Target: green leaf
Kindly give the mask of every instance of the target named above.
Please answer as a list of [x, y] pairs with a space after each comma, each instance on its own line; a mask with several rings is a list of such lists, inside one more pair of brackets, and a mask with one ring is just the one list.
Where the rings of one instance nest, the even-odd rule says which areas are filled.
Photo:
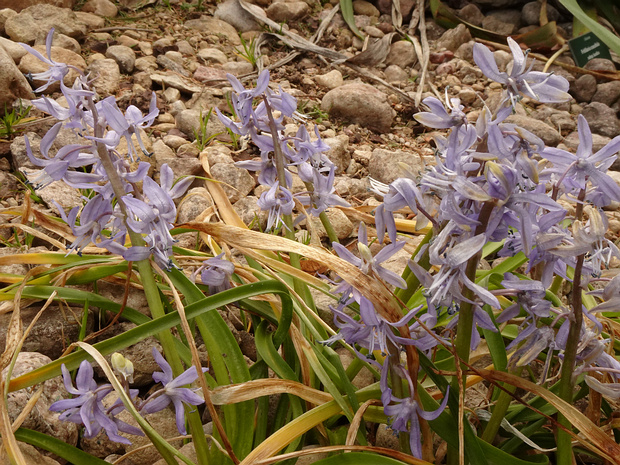
[[[259, 295], [271, 293], [281, 295], [283, 306], [292, 305], [286, 286], [276, 281], [264, 281], [237, 287], [206, 298], [194, 304], [188, 305], [185, 310], [188, 320], [228, 304]], [[177, 312], [173, 312], [155, 320], [151, 320], [147, 317], [140, 314], [142, 322], [139, 326], [128, 331], [94, 345], [97, 350], [104, 355], [123, 349], [159, 332], [167, 330], [181, 323]], [[76, 369], [87, 356], [83, 351], [77, 351], [19, 377], [12, 379], [9, 387], [9, 391], [17, 390], [28, 387], [59, 375], [61, 371], [60, 366], [64, 363], [69, 370]], [[65, 295], [75, 298], [76, 293], [87, 294], [90, 305], [97, 305], [94, 301], [101, 301], [101, 297], [95, 294], [52, 286], [34, 286], [23, 289], [22, 297], [29, 298], [46, 299], [55, 289], [59, 294], [58, 299], [63, 299]], [[115, 309], [119, 309], [119, 305], [109, 301]], [[1, 299], [7, 300], [8, 294], [0, 295]]]
[[355, 452], [351, 452], [333, 456], [328, 458], [313, 462], [316, 465], [395, 465], [402, 465], [404, 462], [380, 455], [374, 454]]
[[560, 3], [566, 8], [580, 21], [611, 49], [618, 54], [620, 54], [620, 39], [610, 31], [593, 19], [589, 17], [587, 13], [581, 8], [576, 0], [560, 0]]
[[355, 33], [360, 39], [364, 40], [365, 37], [357, 27], [355, 23], [352, 0], [340, 0], [340, 5], [341, 11], [343, 18], [353, 33]]
[[85, 452], [58, 439], [39, 432], [23, 428], [20, 428], [14, 433], [17, 440], [45, 450], [51, 452], [61, 458], [74, 465], [110, 465], [105, 461], [100, 459]]

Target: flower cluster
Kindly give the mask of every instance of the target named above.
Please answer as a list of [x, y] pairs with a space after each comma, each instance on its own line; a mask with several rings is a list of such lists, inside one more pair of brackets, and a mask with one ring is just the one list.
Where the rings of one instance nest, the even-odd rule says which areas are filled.
[[[422, 101], [429, 109], [414, 116], [416, 120], [432, 128], [449, 130], [447, 136], [436, 136], [436, 164], [418, 178], [409, 174], [376, 191], [385, 198], [375, 213], [378, 240], [382, 243], [387, 235], [391, 243], [374, 258], [369, 254], [365, 229], [359, 231], [359, 259], [341, 245], [333, 245], [339, 255], [365, 272], [399, 288], [405, 287], [406, 283], [377, 264], [402, 246], [398, 239], [394, 212], [407, 207], [416, 214], [419, 222], [433, 225], [433, 237], [410, 262], [410, 268], [420, 285], [427, 305], [408, 311], [400, 322], [387, 322], [353, 283], [340, 283], [334, 291], [341, 293], [340, 306], [333, 309], [335, 324], [341, 331], [327, 342], [342, 339], [356, 347], [367, 349], [369, 355], [357, 354], [378, 366], [372, 351], [379, 349], [387, 357], [382, 366], [382, 402], [395, 430], [411, 432], [411, 452], [421, 458], [419, 418], [432, 419], [439, 413], [423, 412], [416, 400], [416, 373], [409, 373], [398, 353], [410, 344], [426, 352], [442, 342], [441, 335], [429, 333], [443, 313], [446, 330], [457, 330], [457, 340], [464, 339], [474, 350], [480, 342], [479, 328], [497, 332], [496, 324], [519, 319], [521, 331], [507, 349], [513, 351], [511, 363], [521, 366], [535, 359], [543, 350], [560, 351], [560, 359], [568, 346], [569, 310], [553, 306], [545, 294], [555, 275], [569, 280], [568, 268], [575, 268], [578, 256], [582, 256], [584, 280], [597, 279], [613, 257], [620, 258], [620, 250], [605, 237], [607, 222], [602, 207], [620, 199], [620, 188], [606, 173], [620, 149], [620, 136], [594, 154], [592, 148], [592, 136], [584, 116], [578, 118], [580, 144], [576, 154], [548, 147], [533, 133], [505, 121], [521, 98], [526, 97], [549, 103], [568, 101], [568, 82], [561, 76], [534, 71], [516, 42], [509, 37], [508, 43], [514, 57], [510, 73], [500, 72], [491, 52], [481, 44], [474, 45], [474, 58], [484, 75], [506, 86], [503, 102], [494, 112], [485, 107], [476, 121], [469, 122], [459, 99], [446, 97], [446, 105], [433, 96]], [[601, 337], [601, 325], [595, 315], [599, 309], [588, 311], [584, 308], [583, 339], [578, 348], [576, 374], [594, 371], [611, 375], [612, 384], [604, 384], [589, 375], [587, 380], [589, 387], [614, 397], [620, 397], [620, 363], [604, 350], [610, 344]], [[489, 242], [503, 243], [496, 256], [509, 258], [522, 253], [527, 259], [526, 272], [535, 275], [533, 280], [507, 272], [499, 288], [484, 285], [476, 280], [477, 266]], [[409, 398], [393, 397], [387, 378], [388, 371], [394, 384], [406, 380], [409, 387]], [[575, 202], [587, 219], [577, 218], [570, 230], [566, 202]], [[344, 308], [351, 303], [359, 304], [359, 319], [351, 316]], [[408, 326], [412, 338], [403, 339], [399, 330], [415, 317], [414, 325]], [[616, 293], [608, 293], [599, 307], [608, 311]], [[502, 310], [498, 295], [514, 297], [514, 303]], [[467, 311], [471, 327], [460, 324], [462, 311]], [[466, 338], [460, 331], [472, 332]]]
[[[48, 97], [43, 97], [33, 100], [32, 105], [60, 120], [41, 140], [40, 150], [43, 158], [34, 157], [29, 140], [26, 136], [26, 152], [31, 162], [42, 170], [26, 174], [35, 188], [42, 188], [53, 182], [62, 180], [72, 187], [90, 190], [95, 194], [85, 200], [84, 207], [74, 207], [68, 214], [56, 204], [62, 217], [71, 228], [76, 239], [69, 248], [80, 253], [90, 242], [132, 261], [145, 259], [152, 255], [159, 266], [170, 270], [173, 239], [169, 232], [176, 217], [176, 208], [173, 200], [182, 195], [193, 180], [189, 177], [174, 184], [173, 171], [165, 164], [161, 169], [160, 185], [148, 177], [150, 163], [139, 161], [134, 171], [131, 162], [139, 159], [131, 136], [135, 136], [142, 153], [149, 156], [139, 132], [150, 126], [158, 115], [156, 98], [153, 92], [148, 115], [143, 116], [138, 108], [132, 105], [124, 113], [119, 109], [114, 97], [108, 97], [98, 101], [86, 75], [79, 74], [72, 87], [68, 87], [62, 82], [69, 69], [68, 65], [54, 62], [51, 57], [52, 28], [46, 40], [48, 58], [26, 45], [21, 45], [50, 66], [48, 71], [34, 75], [33, 79], [46, 81], [36, 92], [41, 92], [54, 82], [59, 81], [61, 90], [68, 104], [68, 109]], [[72, 129], [84, 142], [80, 144], [65, 145], [52, 156], [50, 151], [62, 127]], [[122, 139], [126, 141], [127, 155], [119, 152]], [[133, 234], [131, 246], [126, 246], [128, 236]]]
[[[307, 211], [314, 216], [318, 216], [329, 207], [339, 205], [344, 206], [349, 205], [336, 194], [334, 188], [335, 166], [324, 153], [330, 148], [323, 143], [316, 127], [314, 132], [316, 139], [312, 139], [305, 125], [301, 124], [295, 136], [285, 136], [284, 117], [301, 119], [297, 111], [296, 99], [281, 89], [276, 93], [269, 88], [269, 71], [265, 70], [259, 75], [255, 89], [247, 90], [233, 75], [227, 75], [234, 91], [231, 97], [234, 112], [240, 121], [236, 122], [224, 115], [216, 108], [217, 115], [225, 126], [235, 134], [250, 138], [260, 151], [260, 160], [236, 162], [236, 166], [258, 172], [258, 182], [267, 188], [261, 195], [258, 204], [262, 211], [269, 211], [267, 230], [281, 226], [283, 215], [291, 215], [294, 208], [294, 196], [291, 190], [293, 182], [292, 173], [297, 174], [309, 190], [296, 196], [303, 205], [309, 207]], [[253, 107], [256, 98], [260, 102]]]
[[[82, 361], [77, 372], [74, 386], [70, 373], [63, 363], [62, 367], [63, 379], [66, 389], [74, 398], [56, 401], [50, 406], [50, 410], [56, 412], [64, 412], [59, 416], [60, 420], [83, 425], [85, 429], [85, 437], [92, 438], [103, 430], [112, 441], [127, 444], [132, 444], [126, 437], [120, 436], [119, 432], [136, 435], [143, 435], [141, 430], [124, 422], [117, 417], [125, 408], [119, 398], [108, 407], [104, 405], [105, 398], [114, 391], [111, 384], [98, 385], [94, 378], [94, 371], [89, 361]], [[195, 367], [191, 367], [175, 378], [170, 366], [158, 351], [153, 347], [153, 357], [163, 372], [153, 372], [153, 378], [156, 383], [161, 383], [162, 388], [155, 391], [145, 401], [138, 398], [138, 390], [126, 388], [130, 398], [140, 413], [144, 415], [154, 413], [162, 410], [172, 403], [176, 413], [176, 424], [180, 434], [186, 435], [184, 404], [195, 406], [205, 402], [193, 389], [184, 386], [192, 383], [199, 377]], [[122, 373], [127, 379], [131, 374], [132, 368], [128, 372], [127, 367], [132, 367], [131, 362], [124, 360]], [[113, 359], [124, 358], [114, 353]], [[208, 369], [202, 368], [203, 373]]]

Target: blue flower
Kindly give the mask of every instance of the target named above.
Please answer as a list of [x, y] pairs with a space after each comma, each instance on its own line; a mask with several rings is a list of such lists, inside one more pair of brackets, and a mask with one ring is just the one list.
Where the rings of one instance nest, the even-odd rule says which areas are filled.
[[203, 262], [201, 274], [201, 280], [204, 284], [209, 286], [209, 291], [211, 295], [231, 288], [230, 279], [235, 270], [234, 264], [229, 261], [222, 258], [224, 256], [224, 252], [215, 257], [209, 259]]
[[531, 71], [533, 64], [527, 69], [527, 52], [524, 54], [517, 42], [509, 37], [508, 44], [513, 56], [513, 65], [510, 73], [500, 72], [497, 65], [492, 52], [485, 46], [478, 43], [474, 45], [473, 54], [474, 60], [484, 74], [489, 78], [506, 86], [512, 103], [521, 95], [526, 96], [544, 103], [554, 103], [567, 102], [571, 97], [567, 92], [569, 88], [569, 82], [563, 77], [544, 72]]
[[48, 65], [49, 65], [49, 69], [47, 71], [33, 74], [32, 77], [34, 81], [47, 81], [34, 91], [38, 93], [42, 92], [55, 82], [59, 81], [62, 83], [65, 76], [69, 71], [69, 65], [53, 61], [51, 57], [51, 50], [54, 31], [53, 27], [49, 32], [46, 39], [46, 47], [47, 57], [44, 56], [35, 49], [24, 43], [20, 43], [27, 51]]
[[[176, 378], [173, 377], [172, 369], [157, 349], [153, 348], [152, 351], [153, 357], [163, 372], [153, 372], [153, 377], [154, 381], [163, 385], [162, 389], [155, 392], [141, 405], [140, 409], [143, 414], [151, 414], [162, 410], [172, 402], [176, 413], [176, 424], [179, 432], [184, 435], [187, 434], [185, 426], [185, 413], [184, 404], [195, 405], [203, 404], [204, 399], [195, 393], [193, 389], [187, 388], [182, 386], [192, 383], [199, 377], [196, 368], [192, 366]], [[203, 373], [208, 369], [202, 368]]]
[[599, 207], [603, 207], [614, 201], [620, 201], [620, 187], [606, 172], [616, 159], [616, 155], [620, 150], [620, 136], [616, 137], [597, 152], [593, 153], [592, 133], [584, 116], [579, 114], [578, 121], [578, 130], [580, 143], [575, 154], [556, 148], [548, 147], [539, 154], [553, 163], [553, 167], [543, 170], [556, 176], [558, 186], [568, 194], [577, 195], [579, 190], [585, 190], [589, 185], [593, 188], [587, 192], [586, 198]]
[[[94, 437], [103, 429], [112, 441], [128, 444], [132, 444], [129, 440], [119, 435], [119, 431], [137, 435], [143, 435], [140, 430], [113, 417], [123, 409], [116, 403], [107, 411], [102, 403], [103, 399], [114, 390], [110, 384], [98, 386], [94, 379], [94, 373], [91, 364], [87, 361], [82, 361], [78, 370], [75, 388], [73, 385], [70, 374], [65, 365], [61, 366], [64, 384], [68, 392], [76, 397], [55, 402], [50, 406], [50, 410], [55, 412], [64, 411], [58, 418], [62, 421], [67, 421], [84, 425], [86, 432], [85, 437], [90, 438]], [[129, 394], [136, 395], [135, 391]]]

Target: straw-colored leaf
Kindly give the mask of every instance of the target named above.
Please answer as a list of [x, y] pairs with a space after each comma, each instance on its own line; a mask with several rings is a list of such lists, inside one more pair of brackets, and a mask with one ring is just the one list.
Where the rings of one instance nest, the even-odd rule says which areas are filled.
[[598, 427], [582, 413], [573, 406], [560, 398], [548, 390], [527, 380], [515, 375], [499, 371], [479, 370], [479, 374], [486, 379], [507, 383], [529, 391], [541, 397], [556, 408], [569, 422], [582, 433], [576, 438], [584, 447], [590, 450], [613, 463], [620, 463], [618, 459], [620, 456], [620, 446], [600, 428]]
[[244, 383], [222, 386], [220, 386], [212, 390], [211, 399], [215, 405], [221, 405], [240, 402], [257, 398], [263, 396], [286, 393], [294, 395], [316, 405], [320, 405], [332, 401], [333, 397], [329, 394], [294, 381], [279, 379], [256, 379]]
[[397, 306], [388, 289], [378, 280], [364, 273], [348, 262], [332, 254], [278, 236], [265, 234], [233, 226], [218, 224], [194, 223], [188, 223], [180, 226], [186, 227], [207, 233], [228, 244], [232, 247], [240, 247], [283, 252], [295, 253], [320, 263], [330, 268], [346, 281], [365, 291], [366, 297], [374, 303], [376, 309], [390, 321], [396, 321], [402, 317], [401, 311]]

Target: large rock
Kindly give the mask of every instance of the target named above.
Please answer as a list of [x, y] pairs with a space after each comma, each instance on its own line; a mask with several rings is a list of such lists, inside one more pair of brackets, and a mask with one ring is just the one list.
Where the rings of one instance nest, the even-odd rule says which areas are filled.
[[88, 68], [94, 80], [92, 84], [96, 91], [100, 97], [106, 97], [110, 95], [115, 95], [119, 88], [121, 79], [121, 74], [119, 66], [115, 60], [109, 58], [92, 61]]
[[241, 42], [236, 29], [227, 22], [208, 16], [203, 15], [201, 18], [189, 20], [184, 23], [185, 27], [209, 34], [216, 35], [225, 36], [232, 45], [240, 45]]
[[417, 175], [424, 171], [425, 165], [418, 154], [407, 152], [401, 150], [393, 151], [378, 148], [372, 151], [368, 167], [369, 175], [373, 178], [386, 184], [389, 184], [404, 174], [399, 164], [403, 163], [409, 167], [410, 171]]
[[18, 64], [21, 58], [28, 53], [24, 47], [19, 44], [4, 37], [0, 37], [0, 46], [6, 51], [16, 64]]
[[12, 40], [32, 44], [38, 39], [44, 39], [51, 28], [55, 28], [56, 32], [78, 39], [83, 37], [87, 34], [87, 29], [86, 25], [78, 19], [74, 12], [66, 8], [61, 8], [51, 5], [34, 5], [25, 9], [18, 14], [7, 19], [5, 26], [5, 30], [7, 34]]
[[573, 84], [570, 87], [569, 91], [574, 98], [579, 102], [590, 102], [597, 90], [597, 82], [595, 77], [589, 74], [584, 74], [575, 80]]
[[4, 108], [11, 108], [13, 104], [18, 98], [29, 99], [35, 98], [30, 85], [13, 60], [3, 47], [0, 47], [0, 113], [4, 113]]
[[[61, 356], [64, 349], [63, 345], [78, 341], [80, 328], [76, 320], [69, 315], [76, 315], [77, 319], [82, 317], [82, 308], [71, 307], [71, 311], [67, 312], [57, 306], [50, 306], [39, 318], [26, 338], [23, 348], [24, 352], [36, 352], [45, 356], [55, 359]], [[0, 318], [0, 347], [4, 347], [6, 339], [6, 332], [11, 314], [2, 314]], [[37, 307], [29, 307], [22, 310], [22, 320], [25, 326], [29, 324], [41, 309]], [[91, 317], [88, 323], [92, 331], [93, 321]]]
[[[9, 393], [7, 397], [7, 408], [10, 420], [14, 421], [24, 410], [26, 406], [39, 387], [43, 387], [42, 394], [24, 421], [21, 426], [25, 428], [41, 432], [71, 445], [76, 445], [78, 438], [78, 428], [74, 423], [58, 420], [60, 413], [50, 411], [49, 408], [52, 403], [68, 396], [61, 377], [57, 376], [33, 388], [28, 388]], [[51, 363], [52, 359], [44, 355], [34, 352], [20, 352], [12, 373], [12, 379]], [[2, 373], [3, 379], [6, 375], [6, 370]], [[54, 341], [59, 342], [58, 337]], [[32, 463], [42, 463], [40, 462], [28, 462]]]
[[82, 11], [96, 14], [100, 16], [107, 17], [115, 17], [118, 13], [118, 9], [115, 4], [108, 0], [88, 0], [82, 8]]
[[115, 60], [117, 63], [122, 74], [131, 74], [134, 69], [136, 59], [136, 55], [134, 51], [130, 47], [122, 45], [111, 45], [106, 51], [106, 57]]
[[521, 115], [510, 115], [504, 122], [515, 124], [531, 132], [542, 139], [547, 146], [555, 147], [561, 141], [561, 135], [555, 128], [547, 124], [541, 124], [541, 121], [535, 118]]
[[616, 112], [605, 104], [598, 102], [593, 102], [583, 107], [582, 114], [586, 119], [592, 132], [598, 134], [612, 138], [620, 134], [620, 122], [617, 117]]
[[266, 9], [267, 16], [274, 21], [279, 22], [289, 22], [299, 20], [307, 16], [310, 12], [310, 8], [308, 4], [302, 1], [294, 1], [290, 2], [281, 2], [273, 3]]
[[403, 68], [405, 68], [411, 65], [416, 61], [417, 57], [413, 44], [411, 42], [402, 40], [404, 41], [397, 41], [391, 44], [389, 52], [385, 60], [385, 65], [397, 65]]
[[[78, 54], [69, 50], [59, 47], [51, 46], [51, 57], [53, 61], [70, 65], [75, 67], [83, 71], [86, 69], [86, 63], [82, 57]], [[19, 70], [25, 74], [29, 73], [33, 74], [47, 71], [51, 66], [33, 55], [29, 53], [22, 57], [19, 64]], [[63, 81], [66, 86], [71, 87], [79, 74], [76, 70], [70, 68], [68, 73], [64, 77]], [[46, 89], [44, 93], [52, 93], [60, 90], [60, 82], [55, 82]], [[47, 55], [46, 47], [43, 45], [37, 45], [33, 48], [46, 57]], [[43, 85], [47, 81], [33, 81], [36, 87]]]
[[332, 116], [336, 118], [340, 118], [348, 122], [357, 124], [377, 132], [384, 133], [389, 131], [393, 120], [394, 113], [390, 105], [387, 100], [387, 96], [382, 92], [369, 85], [361, 83], [354, 83], [341, 86], [328, 92], [323, 98], [321, 104], [321, 109], [328, 112]]
[[460, 24], [455, 28], [447, 30], [436, 43], [436, 49], [438, 50], [444, 48], [453, 52], [457, 50], [459, 46], [463, 44], [472, 40], [471, 34], [465, 25]]
[[25, 9], [34, 5], [45, 4], [51, 5], [62, 8], [67, 8], [71, 9], [75, 6], [76, 0], [0, 0], [0, 9], [8, 8], [14, 10], [15, 12], [19, 12]]
[[247, 170], [225, 163], [220, 163], [213, 165], [210, 169], [213, 179], [221, 182], [221, 186], [224, 191], [233, 204], [250, 193], [254, 188], [256, 183], [254, 177], [249, 174]]
[[[242, 8], [237, 0], [226, 0], [225, 2], [219, 3], [214, 14], [214, 17], [227, 23], [233, 26], [240, 32], [244, 32], [260, 30], [261, 26], [254, 18], [252, 15]], [[249, 3], [247, 5], [262, 16], [266, 16], [264, 10]]]

